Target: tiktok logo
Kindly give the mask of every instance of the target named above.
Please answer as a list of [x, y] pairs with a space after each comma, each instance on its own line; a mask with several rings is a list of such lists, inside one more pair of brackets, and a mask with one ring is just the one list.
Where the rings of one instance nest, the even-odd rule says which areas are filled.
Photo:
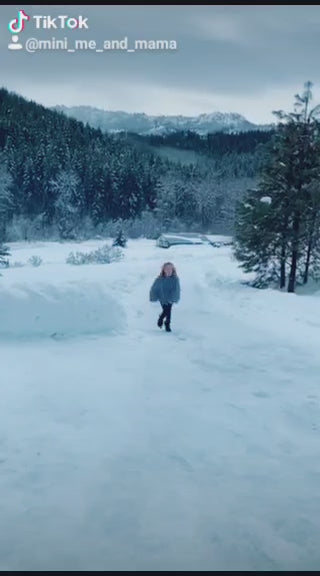
[[31, 17], [27, 15], [24, 10], [19, 10], [18, 13], [18, 17], [14, 19], [13, 19], [9, 22], [8, 27], [9, 31], [13, 34], [15, 34], [19, 33], [23, 31], [25, 27], [25, 21], [29, 21]]

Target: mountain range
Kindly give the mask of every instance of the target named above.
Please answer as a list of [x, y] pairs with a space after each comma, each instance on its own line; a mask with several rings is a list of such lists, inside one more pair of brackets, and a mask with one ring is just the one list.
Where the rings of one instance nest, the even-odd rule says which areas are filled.
[[99, 128], [103, 131], [112, 132], [130, 132], [142, 135], [160, 134], [158, 135], [166, 134], [178, 131], [191, 131], [203, 135], [216, 132], [233, 133], [245, 132], [255, 130], [268, 130], [273, 127], [269, 125], [254, 124], [241, 115], [236, 113], [226, 113], [216, 112], [209, 114], [201, 114], [197, 116], [187, 116], [177, 115], [168, 116], [164, 115], [158, 116], [153, 116], [142, 113], [130, 113], [122, 111], [110, 111], [96, 108], [89, 106], [80, 106], [68, 107], [62, 105], [52, 108], [83, 122], [95, 128]]

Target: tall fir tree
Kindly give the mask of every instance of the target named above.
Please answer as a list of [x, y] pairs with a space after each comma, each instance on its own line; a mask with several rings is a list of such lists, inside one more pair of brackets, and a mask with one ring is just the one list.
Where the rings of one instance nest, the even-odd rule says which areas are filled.
[[[281, 288], [287, 287], [289, 293], [295, 291], [297, 281], [302, 276], [304, 283], [308, 281], [311, 262], [315, 265], [315, 251], [319, 238], [320, 200], [319, 196], [320, 168], [320, 135], [318, 118], [320, 110], [319, 105], [311, 109], [312, 84], [307, 81], [303, 94], [295, 96], [295, 111], [289, 114], [282, 111], [275, 112], [279, 122], [267, 156], [258, 188], [254, 195], [249, 195], [240, 205], [237, 212], [235, 230], [235, 254], [246, 271], [256, 273], [258, 282], [261, 277], [266, 282], [279, 278]], [[269, 203], [261, 203], [262, 198], [269, 198]]]
[[83, 200], [82, 190], [78, 176], [72, 169], [62, 171], [58, 174], [56, 179], [51, 182], [51, 188], [55, 198], [55, 202], [56, 220], [58, 224], [58, 228], [62, 239], [72, 239], [76, 238], [79, 231], [81, 221]]
[[12, 186], [13, 180], [7, 169], [7, 167], [3, 155], [0, 155], [0, 244], [6, 240], [6, 230], [9, 218], [12, 212], [13, 208], [13, 201]]

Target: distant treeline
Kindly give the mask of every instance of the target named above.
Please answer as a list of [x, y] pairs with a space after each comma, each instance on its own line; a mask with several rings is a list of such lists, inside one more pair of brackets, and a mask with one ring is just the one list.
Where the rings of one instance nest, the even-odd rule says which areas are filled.
[[[205, 137], [189, 132], [158, 136], [141, 137], [130, 134], [106, 134], [83, 123], [10, 92], [3, 88], [0, 92], [0, 216], [1, 240], [5, 240], [13, 225], [18, 236], [19, 222], [29, 229], [28, 236], [54, 233], [63, 238], [77, 237], [87, 230], [101, 232], [108, 223], [118, 221], [131, 221], [151, 216], [161, 229], [176, 226], [201, 229], [205, 231], [230, 231], [233, 222], [235, 202], [256, 179], [263, 157], [263, 147], [270, 137], [269, 132], [248, 132], [241, 134], [211, 134]], [[165, 147], [194, 151], [196, 160], [187, 164], [158, 153]], [[36, 224], [28, 227], [27, 222]]]

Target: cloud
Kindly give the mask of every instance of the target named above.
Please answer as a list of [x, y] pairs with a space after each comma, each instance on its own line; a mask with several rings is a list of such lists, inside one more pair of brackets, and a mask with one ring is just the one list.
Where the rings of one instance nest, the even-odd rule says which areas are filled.
[[197, 15], [193, 15], [193, 20], [191, 29], [195, 35], [205, 39], [228, 43], [242, 44], [247, 42], [247, 38], [245, 34], [245, 29], [242, 22], [231, 13], [217, 13], [210, 16], [201, 14]]
[[[130, 41], [137, 39], [176, 39], [179, 49], [174, 53], [84, 53], [71, 54], [55, 50], [30, 55], [22, 51], [13, 54], [6, 48], [11, 36], [6, 28], [0, 36], [0, 75], [2, 83], [9, 88], [48, 105], [59, 104], [85, 104], [105, 108], [172, 114], [192, 114], [217, 110], [239, 112], [256, 121], [270, 121], [272, 109], [284, 107], [291, 109], [294, 93], [302, 91], [304, 81], [319, 82], [318, 56], [320, 52], [320, 6], [182, 6], [77, 6], [24, 6], [27, 14], [82, 14], [88, 18], [89, 30], [81, 32], [81, 38], [93, 39], [102, 44], [104, 39], [114, 39], [128, 36]], [[28, 29], [24, 34], [45, 38], [67, 36], [70, 43], [81, 31], [37, 31]], [[5, 26], [22, 6], [0, 6], [0, 21]]]

